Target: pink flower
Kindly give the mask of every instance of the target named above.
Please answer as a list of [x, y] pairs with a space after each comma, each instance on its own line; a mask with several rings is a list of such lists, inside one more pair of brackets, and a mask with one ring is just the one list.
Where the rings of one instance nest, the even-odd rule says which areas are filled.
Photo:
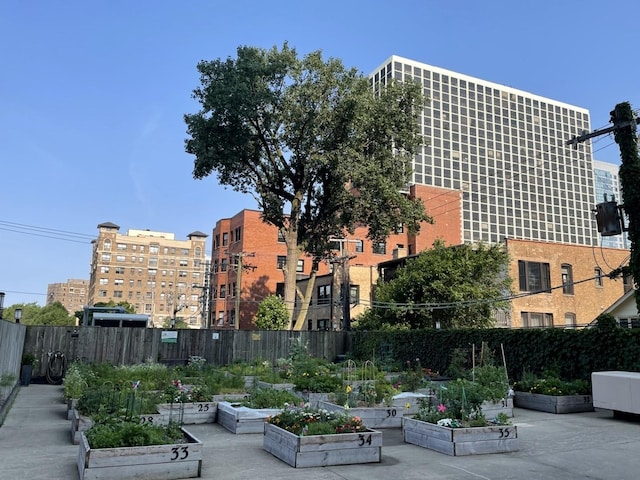
[[437, 408], [438, 408], [438, 411], [442, 413], [446, 411], [446, 406], [443, 404], [439, 404]]

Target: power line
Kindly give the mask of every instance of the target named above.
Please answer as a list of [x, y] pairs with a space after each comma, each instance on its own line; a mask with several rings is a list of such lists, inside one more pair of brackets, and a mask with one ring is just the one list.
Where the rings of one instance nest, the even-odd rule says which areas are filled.
[[95, 236], [85, 234], [50, 228], [5, 221], [0, 221], [0, 230], [46, 238], [47, 238], [85, 244], [89, 243], [95, 239]]

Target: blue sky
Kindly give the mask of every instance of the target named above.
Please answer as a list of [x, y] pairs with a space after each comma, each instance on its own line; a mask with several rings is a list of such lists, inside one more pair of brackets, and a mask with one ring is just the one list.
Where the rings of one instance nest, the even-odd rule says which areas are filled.
[[[92, 238], [97, 237], [97, 224], [108, 221], [121, 225], [122, 234], [132, 228], [174, 232], [179, 240], [197, 229], [210, 234], [216, 220], [256, 206], [252, 198], [221, 187], [214, 176], [203, 180], [192, 179], [193, 157], [184, 152], [185, 126], [182, 115], [199, 109], [190, 92], [198, 86], [197, 61], [233, 57], [240, 44], [268, 48], [286, 41], [302, 55], [320, 48], [326, 57], [340, 57], [346, 66], [368, 74], [394, 54], [590, 109], [593, 130], [609, 126], [609, 113], [618, 102], [627, 101], [640, 109], [637, 24], [640, 13], [640, 2], [580, 0], [548, 1], [466, 0], [322, 1], [257, 1], [67, 0], [63, 2], [6, 0], [0, 6], [0, 291], [6, 292], [5, 307], [24, 302], [45, 303], [47, 284], [89, 277]], [[610, 135], [594, 145], [596, 159], [619, 164], [619, 152]]]

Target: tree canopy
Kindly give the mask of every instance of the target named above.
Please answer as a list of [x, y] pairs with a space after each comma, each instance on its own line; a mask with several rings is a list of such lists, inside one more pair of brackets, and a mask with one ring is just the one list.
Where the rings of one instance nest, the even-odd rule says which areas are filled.
[[20, 323], [28, 325], [46, 325], [69, 326], [76, 325], [76, 318], [68, 313], [65, 307], [59, 302], [55, 302], [49, 305], [43, 307], [34, 302], [23, 304], [16, 304], [4, 309], [3, 318], [9, 321], [14, 321], [14, 311], [19, 308], [22, 309], [22, 316]]
[[[330, 251], [330, 238], [342, 237], [359, 225], [368, 226], [368, 239], [382, 241], [401, 223], [412, 233], [417, 232], [422, 221], [431, 221], [419, 199], [411, 199], [401, 193], [410, 179], [412, 156], [422, 142], [417, 120], [425, 102], [421, 86], [412, 82], [402, 83], [389, 82], [375, 92], [369, 80], [354, 69], [346, 69], [339, 59], [324, 60], [319, 50], [299, 58], [296, 52], [285, 43], [282, 48], [265, 49], [244, 46], [237, 48], [237, 58], [202, 61], [197, 65], [201, 85], [192, 92], [201, 109], [198, 113], [185, 115], [188, 136], [185, 145], [186, 151], [195, 156], [193, 175], [198, 180], [216, 172], [219, 183], [237, 191], [253, 195], [261, 210], [264, 221], [280, 228], [287, 247], [287, 258], [284, 270], [284, 300], [290, 315], [290, 326], [296, 292], [296, 265], [301, 253], [307, 253], [318, 261]], [[296, 328], [303, 326], [304, 318], [297, 318]], [[311, 286], [315, 277], [312, 271]]]
[[496, 309], [505, 307], [509, 304], [503, 299], [511, 293], [511, 279], [508, 275], [508, 255], [501, 245], [462, 245], [447, 247], [441, 242], [436, 242], [433, 249], [426, 250], [415, 257], [407, 259], [406, 264], [398, 269], [395, 278], [386, 282], [379, 280], [377, 285], [374, 306], [354, 323], [358, 329], [409, 329], [434, 328], [439, 324], [441, 328], [488, 327], [493, 325], [492, 312]]

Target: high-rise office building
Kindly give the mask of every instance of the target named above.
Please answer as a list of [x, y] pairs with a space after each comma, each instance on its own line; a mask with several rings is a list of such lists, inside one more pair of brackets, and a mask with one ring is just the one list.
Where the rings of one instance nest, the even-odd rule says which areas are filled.
[[[622, 202], [622, 196], [619, 175], [619, 165], [601, 161], [594, 160], [594, 183], [596, 203], [614, 200], [620, 205]], [[600, 244], [604, 247], [629, 249], [628, 233], [624, 231], [621, 235], [605, 236], [600, 236]], [[629, 224], [625, 219], [625, 225]]]
[[[591, 146], [588, 141], [575, 148], [565, 145], [570, 138], [590, 129], [589, 110], [505, 86], [393, 55], [369, 76], [375, 91], [392, 80], [419, 82], [429, 100], [419, 119], [421, 131], [427, 141], [413, 161], [413, 183], [462, 191], [462, 234], [464, 242], [484, 241], [492, 243], [511, 238], [580, 245], [597, 245], [597, 231], [592, 212], [594, 205], [594, 173]], [[434, 212], [436, 223], [439, 212]]]
[[107, 222], [98, 225], [99, 235], [94, 241], [89, 286], [89, 305], [104, 302], [127, 302], [135, 307], [135, 313], [149, 315], [151, 322], [154, 326], [169, 326], [171, 319], [181, 319], [190, 327], [197, 328], [206, 327], [206, 293], [207, 279], [206, 234], [196, 231], [187, 235], [187, 240], [176, 240], [174, 233], [145, 230], [130, 230], [125, 234], [120, 234], [118, 225]]

